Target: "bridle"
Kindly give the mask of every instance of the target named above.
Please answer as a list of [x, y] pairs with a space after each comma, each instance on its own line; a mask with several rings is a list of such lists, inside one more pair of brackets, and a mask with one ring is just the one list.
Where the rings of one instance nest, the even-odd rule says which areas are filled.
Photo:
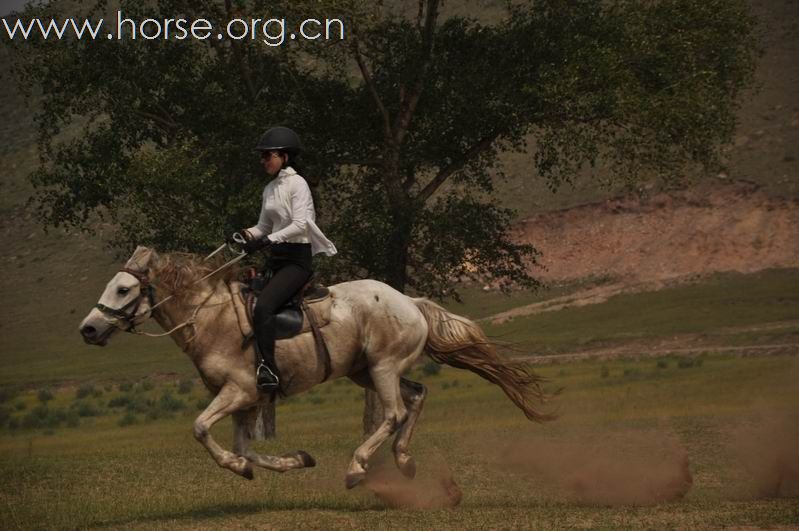
[[[154, 291], [149, 278], [149, 270], [139, 271], [124, 267], [118, 271], [127, 273], [133, 276], [140, 282], [140, 294], [133, 300], [119, 308], [112, 308], [100, 303], [94, 304], [96, 308], [104, 314], [109, 314], [116, 319], [116, 323], [112, 323], [112, 326], [126, 332], [153, 337], [163, 337], [179, 329], [193, 324], [198, 311], [203, 306], [204, 302], [197, 306], [191, 317], [186, 321], [176, 326], [171, 330], [163, 334], [152, 334], [136, 331], [135, 326], [148, 319], [156, 308], [174, 297], [174, 293], [156, 303], [154, 296]], [[196, 284], [210, 277], [220, 271], [231, 266], [248, 255], [241, 251], [239, 255], [192, 283]], [[138, 311], [145, 296], [150, 306], [144, 319], [137, 324], [136, 320]], [[230, 244], [225, 243], [204, 259], [207, 260]], [[244, 238], [236, 233], [234, 240], [238, 243], [245, 242]], [[120, 322], [127, 324], [127, 328], [122, 328], [116, 324]], [[109, 328], [109, 332], [114, 328]]]
[[102, 313], [112, 315], [116, 320], [127, 324], [127, 328], [116, 327], [128, 332], [134, 332], [135, 326], [140, 323], [135, 322], [137, 314], [143, 300], [146, 298], [150, 306], [149, 313], [151, 314], [152, 310], [155, 306], [154, 295], [154, 290], [150, 282], [147, 269], [143, 272], [133, 270], [124, 266], [118, 271], [127, 273], [135, 277], [139, 282], [139, 294], [136, 298], [119, 308], [112, 308], [100, 303], [95, 304], [95, 308], [99, 309]]

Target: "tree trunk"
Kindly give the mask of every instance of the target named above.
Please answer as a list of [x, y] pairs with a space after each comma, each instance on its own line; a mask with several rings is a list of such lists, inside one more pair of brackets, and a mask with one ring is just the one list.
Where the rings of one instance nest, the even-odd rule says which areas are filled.
[[252, 437], [256, 440], [263, 440], [276, 437], [276, 424], [275, 401], [272, 401], [265, 405], [260, 407], [259, 408], [256, 422], [255, 431]]
[[[389, 241], [389, 259], [386, 279], [388, 284], [399, 291], [404, 292], [407, 274], [408, 248], [410, 241], [412, 222], [412, 217], [410, 209], [401, 209], [401, 212], [394, 212], [395, 230]], [[365, 404], [363, 418], [364, 435], [367, 436], [374, 432], [384, 420], [382, 405], [376, 392], [365, 389]]]

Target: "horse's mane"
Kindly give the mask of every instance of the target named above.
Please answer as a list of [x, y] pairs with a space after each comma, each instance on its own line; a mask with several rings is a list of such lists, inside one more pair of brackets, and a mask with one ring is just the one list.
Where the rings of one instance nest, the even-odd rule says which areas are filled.
[[204, 260], [196, 255], [189, 253], [174, 252], [172, 253], [158, 254], [152, 266], [153, 272], [153, 281], [158, 287], [178, 296], [183, 293], [188, 293], [201, 288], [205, 283], [212, 284], [221, 281], [227, 282], [239, 278], [242, 268], [237, 264], [220, 271], [202, 283], [193, 284], [224, 264], [224, 260], [216, 257], [210, 260]]

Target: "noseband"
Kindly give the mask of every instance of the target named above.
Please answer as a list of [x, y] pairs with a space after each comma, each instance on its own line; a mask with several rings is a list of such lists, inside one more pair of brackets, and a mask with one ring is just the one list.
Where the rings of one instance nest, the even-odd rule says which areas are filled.
[[95, 307], [105, 314], [110, 314], [119, 320], [128, 324], [128, 327], [124, 330], [129, 332], [134, 330], [136, 313], [145, 297], [147, 298], [151, 308], [155, 305], [154, 300], [154, 291], [152, 286], [148, 277], [148, 271], [141, 272], [126, 268], [122, 268], [119, 272], [125, 272], [135, 277], [140, 282], [140, 293], [136, 298], [120, 308], [112, 308], [100, 303], [96, 303]]

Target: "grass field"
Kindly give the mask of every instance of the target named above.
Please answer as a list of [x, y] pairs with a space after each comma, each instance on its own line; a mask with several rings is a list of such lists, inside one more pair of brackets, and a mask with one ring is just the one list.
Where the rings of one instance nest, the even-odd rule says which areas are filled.
[[[278, 407], [278, 439], [257, 444], [260, 451], [276, 453], [302, 448], [318, 458], [318, 468], [278, 475], [261, 470], [251, 483], [217, 467], [191, 435], [191, 421], [196, 412], [193, 406], [173, 412], [173, 418], [138, 419], [136, 424], [120, 428], [121, 411], [82, 419], [78, 427], [60, 427], [47, 436], [40, 430], [2, 431], [0, 504], [4, 529], [99, 527], [151, 529], [242, 527], [372, 528], [665, 527], [702, 528], [735, 525], [766, 527], [799, 524], [798, 477], [784, 485], [784, 497], [770, 498], [758, 495], [757, 473], [739, 452], [745, 439], [760, 440], [761, 465], [785, 443], [799, 443], [788, 436], [798, 428], [795, 412], [799, 399], [795, 383], [799, 368], [795, 357], [736, 358], [707, 355], [701, 364], [680, 367], [674, 359], [608, 362], [584, 362], [545, 367], [541, 372], [565, 390], [555, 402], [561, 419], [545, 425], [532, 425], [495, 387], [466, 372], [446, 368], [436, 375], [416, 375], [430, 387], [430, 395], [413, 446], [419, 465], [418, 488], [430, 489], [445, 464], [464, 493], [459, 507], [428, 510], [389, 509], [364, 486], [348, 492], [343, 488], [343, 473], [350, 454], [359, 441], [362, 392], [349, 382], [332, 382]], [[627, 480], [642, 481], [669, 462], [668, 447], [687, 454], [694, 483], [683, 500], [652, 505], [596, 504], [574, 496], [556, 476], [574, 474], [578, 465], [599, 471], [593, 481], [606, 490], [623, 477], [598, 461], [607, 450], [606, 441], [633, 441], [624, 452], [605, 455], [640, 466]], [[543, 448], [568, 448], [572, 460], [549, 469], [536, 462]], [[174, 384], [160, 383], [146, 392], [156, 395], [170, 389], [177, 397], [198, 398], [199, 388], [178, 395]], [[49, 407], [64, 407], [77, 400], [75, 389], [58, 393]], [[122, 392], [115, 386], [98, 398], [89, 393], [80, 400], [102, 403]], [[213, 430], [225, 446], [231, 442], [228, 420]], [[506, 462], [511, 442], [517, 444], [515, 462]], [[34, 403], [37, 399], [30, 392], [15, 399]], [[778, 430], [769, 419], [784, 419]]]

